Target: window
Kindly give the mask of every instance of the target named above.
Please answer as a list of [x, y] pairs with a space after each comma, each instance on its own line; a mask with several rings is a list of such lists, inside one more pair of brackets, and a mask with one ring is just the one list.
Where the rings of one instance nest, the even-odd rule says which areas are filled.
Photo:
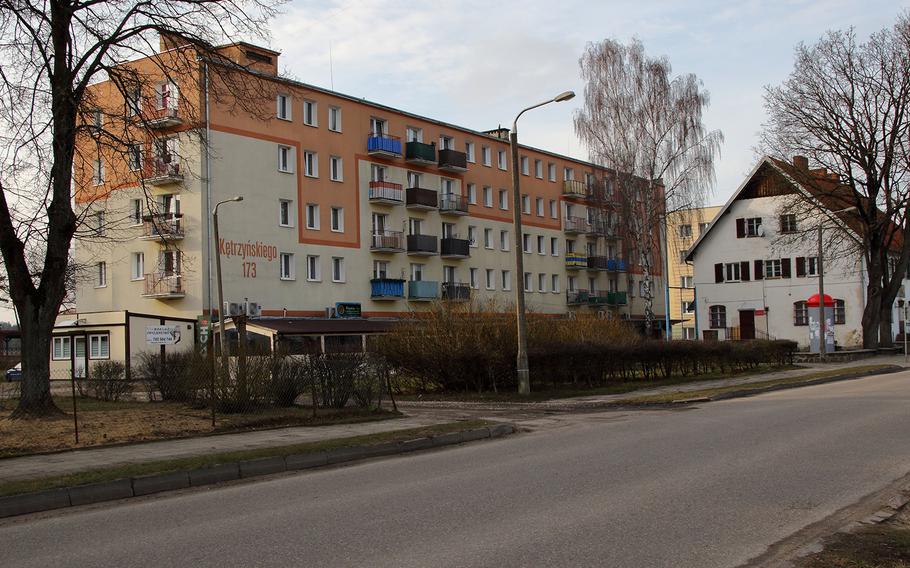
[[55, 360], [69, 360], [71, 357], [71, 337], [53, 337], [53, 349], [52, 358]]
[[500, 231], [500, 249], [503, 251], [509, 251], [509, 232], [504, 230]]
[[423, 281], [423, 273], [424, 265], [417, 263], [411, 263], [410, 267], [411, 269], [411, 281]]
[[534, 166], [535, 164], [535, 175], [538, 179], [542, 179], [543, 177], [543, 165], [542, 160], [538, 159], [535, 159]]
[[555, 164], [551, 162], [552, 163], [548, 163], [548, 178], [550, 182], [555, 182], [556, 180], [556, 166]]
[[477, 230], [477, 226], [468, 226], [467, 237], [469, 242], [469, 246], [475, 248], [478, 246], [476, 236]]
[[683, 250], [679, 252], [679, 263], [681, 264], [685, 264], [686, 262], [686, 257], [688, 253], [688, 250]]
[[488, 167], [491, 166], [491, 149], [487, 146], [482, 146], [482, 161], [483, 165]]
[[550, 200], [549, 203], [549, 208], [550, 216], [553, 220], [558, 218], [558, 210], [557, 201], [555, 200]]
[[386, 168], [380, 165], [372, 164], [371, 167], [371, 181], [381, 182], [386, 180]]
[[130, 217], [134, 224], [138, 225], [143, 223], [143, 199], [133, 199], [131, 203]]
[[477, 276], [478, 270], [477, 268], [469, 268], [469, 284], [472, 289], [478, 289], [479, 287], [478, 280]]
[[543, 198], [536, 198], [536, 212], [537, 216], [542, 217], [544, 216], [544, 202]]
[[281, 199], [279, 202], [279, 225], [283, 227], [293, 227], [293, 212], [292, 201], [290, 200]]
[[455, 271], [456, 273], [455, 267], [451, 266], [443, 266], [443, 282], [448, 283], [456, 283], [457, 281]]
[[726, 308], [722, 305], [714, 305], [709, 308], [709, 318], [710, 328], [714, 329], [725, 328], [726, 326]]
[[143, 161], [142, 158], [142, 144], [130, 144], [128, 147], [128, 163], [130, 171], [138, 171], [142, 170]]
[[142, 280], [144, 277], [144, 253], [140, 252], [135, 252], [131, 254], [131, 280]]
[[689, 224], [678, 225], [678, 234], [680, 238], [688, 238], [692, 236], [692, 226]]
[[570, 291], [576, 291], [577, 289], [577, 277], [573, 276], [569, 276], [567, 280], [567, 290]]
[[505, 291], [511, 290], [511, 275], [510, 271], [506, 270], [501, 270], [501, 289]]
[[764, 262], [765, 273], [764, 274], [765, 278], [780, 278], [782, 275], [782, 264], [780, 259], [771, 259]]
[[156, 88], [156, 100], [158, 109], [176, 109], [178, 102], [178, 89], [175, 83], [169, 82], [160, 83]]
[[472, 183], [467, 183], [467, 195], [468, 203], [472, 205], [477, 205], [476, 184]]
[[340, 257], [332, 257], [332, 281], [337, 283], [341, 283], [345, 282], [345, 275], [344, 258]]
[[532, 292], [533, 290], [532, 274], [529, 272], [525, 272], [523, 276], [523, 284], [525, 292]]
[[[699, 233], [699, 235], [704, 234], [707, 230], [710, 225], [710, 223], [699, 223], [698, 227]], [[689, 328], [685, 328], [683, 329], [687, 329]]]
[[845, 301], [840, 299], [835, 299], [835, 305], [833, 311], [834, 320], [834, 324], [846, 324]]
[[127, 116], [134, 116], [140, 114], [142, 94], [141, 93], [141, 87], [137, 86], [128, 87], [125, 97], [125, 107]]
[[101, 236], [105, 235], [105, 215], [104, 211], [99, 211], [92, 214], [93, 225], [93, 229], [96, 235]]
[[529, 160], [527, 156], [521, 156], [520, 161], [521, 173], [526, 176], [529, 175]]
[[316, 152], [308, 151], [304, 151], [304, 175], [311, 177], [318, 177], [318, 160]]
[[690, 314], [694, 312], [694, 301], [682, 300], [681, 303], [681, 309], [682, 313], [686, 314]]
[[812, 257], [806, 257], [806, 269], [807, 276], [818, 276], [818, 259], [817, 255]]
[[343, 181], [343, 162], [341, 157], [337, 156], [330, 156], [330, 179], [333, 181], [339, 182]]
[[809, 322], [808, 308], [806, 301], [798, 301], [793, 303], [794, 309], [794, 326], [808, 326]]
[[762, 224], [762, 218], [741, 218], [736, 220], [737, 238], [750, 237], [758, 237], [763, 235]]
[[551, 237], [550, 242], [551, 256], [559, 256], [559, 239], [556, 237]]
[[473, 142], [465, 142], [465, 150], [467, 161], [471, 163], [475, 163], [475, 146]]
[[439, 140], [439, 149], [454, 149], [454, 138], [450, 136], [444, 135], [440, 135]]
[[522, 234], [522, 249], [524, 253], [528, 253], [533, 252], [531, 249], [531, 244], [530, 235], [526, 234]]
[[328, 130], [335, 132], [342, 132], [342, 110], [340, 107], [330, 106], [329, 108], [328, 121]]
[[551, 277], [551, 291], [554, 293], [560, 293], [560, 286], [559, 275], [553, 274]]
[[521, 195], [522, 211], [523, 214], [530, 214], [531, 212], [530, 197], [526, 194]]
[[423, 142], [423, 132], [421, 128], [413, 127], [406, 127], [406, 142]]
[[485, 207], [493, 207], [492, 188], [488, 186], [483, 186], [483, 203]]
[[276, 109], [277, 118], [288, 121], [292, 119], [290, 97], [285, 94], [277, 94]]
[[564, 167], [564, 180], [569, 181], [574, 180], [574, 169], [569, 167]]
[[693, 288], [693, 276], [680, 276], [680, 287], [688, 289], [689, 288]]
[[779, 220], [780, 224], [780, 233], [792, 233], [797, 231], [797, 223], [795, 214], [785, 214], [780, 216]]
[[321, 277], [320, 276], [320, 271], [319, 256], [315, 255], [307, 255], [307, 281], [319, 281]]
[[382, 261], [376, 260], [373, 264], [373, 278], [379, 279], [383, 279], [387, 278], [389, 265], [388, 261]]
[[279, 254], [280, 259], [280, 280], [294, 280], [295, 276], [294, 255], [291, 253], [286, 253], [283, 252]]
[[106, 277], [106, 262], [97, 262], [96, 265], [96, 287], [105, 287], [107, 282]]
[[542, 273], [538, 275], [538, 291], [544, 294], [547, 290], [547, 275]]
[[292, 148], [288, 146], [278, 145], [278, 171], [286, 173], [293, 173], [293, 159]]
[[493, 230], [489, 228], [484, 228], [484, 247], [487, 249], [493, 249], [492, 236]]
[[407, 188], [414, 188], [421, 187], [422, 174], [408, 170], [407, 175]]
[[740, 281], [740, 262], [735, 262], [733, 263], [727, 263], [724, 265], [725, 273], [725, 281]]
[[445, 196], [446, 195], [450, 196], [454, 194], [455, 181], [451, 179], [447, 178], [440, 178], [440, 193]]
[[305, 125], [312, 126], [317, 126], [317, 105], [315, 101], [305, 100], [303, 104], [304, 114], [303, 121]]
[[499, 205], [500, 209], [504, 210], [508, 210], [508, 191], [502, 188], [499, 192]]
[[696, 339], [695, 328], [693, 327], [682, 327], [683, 335], [683, 339], [688, 340], [692, 340]]
[[488, 290], [495, 290], [495, 284], [494, 280], [495, 278], [493, 269], [485, 269], [485, 288]]
[[105, 174], [104, 169], [104, 164], [100, 156], [93, 161], [93, 180], [95, 185], [99, 185], [104, 183]]
[[307, 204], [306, 209], [306, 229], [318, 230], [320, 226], [319, 219], [319, 205], [315, 204]]
[[498, 165], [499, 169], [503, 170], [507, 170], [507, 165], [506, 150], [498, 150]]
[[537, 252], [541, 255], [545, 255], [546, 253], [545, 237], [541, 235], [537, 235]]
[[332, 207], [330, 211], [330, 219], [331, 231], [336, 232], [344, 232], [344, 212], [343, 208], [339, 207]]

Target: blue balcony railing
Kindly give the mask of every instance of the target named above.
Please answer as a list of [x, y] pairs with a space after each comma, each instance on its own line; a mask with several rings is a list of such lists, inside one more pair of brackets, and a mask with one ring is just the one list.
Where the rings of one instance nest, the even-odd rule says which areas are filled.
[[404, 280], [400, 279], [378, 278], [370, 279], [371, 291], [371, 298], [376, 299], [396, 299], [404, 297]]
[[367, 150], [369, 154], [377, 154], [398, 157], [402, 156], [402, 146], [400, 138], [385, 134], [371, 134], [368, 138], [368, 146]]

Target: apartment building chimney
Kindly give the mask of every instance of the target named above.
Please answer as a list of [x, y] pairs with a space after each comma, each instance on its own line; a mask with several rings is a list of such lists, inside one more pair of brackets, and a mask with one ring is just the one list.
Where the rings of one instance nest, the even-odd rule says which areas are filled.
[[796, 155], [792, 157], [793, 166], [802, 171], [808, 171], [809, 167], [808, 158], [804, 156]]

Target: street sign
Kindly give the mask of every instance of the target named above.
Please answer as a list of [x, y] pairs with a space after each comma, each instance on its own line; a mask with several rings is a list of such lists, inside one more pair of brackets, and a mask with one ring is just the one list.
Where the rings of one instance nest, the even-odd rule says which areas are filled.
[[146, 326], [146, 340], [149, 345], [173, 345], [179, 343], [181, 339], [181, 334], [179, 326]]
[[337, 318], [358, 318], [362, 317], [362, 309], [360, 303], [346, 302], [336, 302], [335, 307], [335, 313]]
[[204, 346], [207, 345], [212, 326], [212, 316], [202, 315], [197, 317], [197, 324], [198, 342]]

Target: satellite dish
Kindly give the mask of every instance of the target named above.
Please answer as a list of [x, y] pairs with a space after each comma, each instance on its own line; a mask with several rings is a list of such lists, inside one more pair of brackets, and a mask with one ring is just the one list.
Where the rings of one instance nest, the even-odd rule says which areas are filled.
[[763, 237], [765, 236], [765, 232], [763, 226], [759, 226], [757, 230], [757, 233], [759, 237]]

